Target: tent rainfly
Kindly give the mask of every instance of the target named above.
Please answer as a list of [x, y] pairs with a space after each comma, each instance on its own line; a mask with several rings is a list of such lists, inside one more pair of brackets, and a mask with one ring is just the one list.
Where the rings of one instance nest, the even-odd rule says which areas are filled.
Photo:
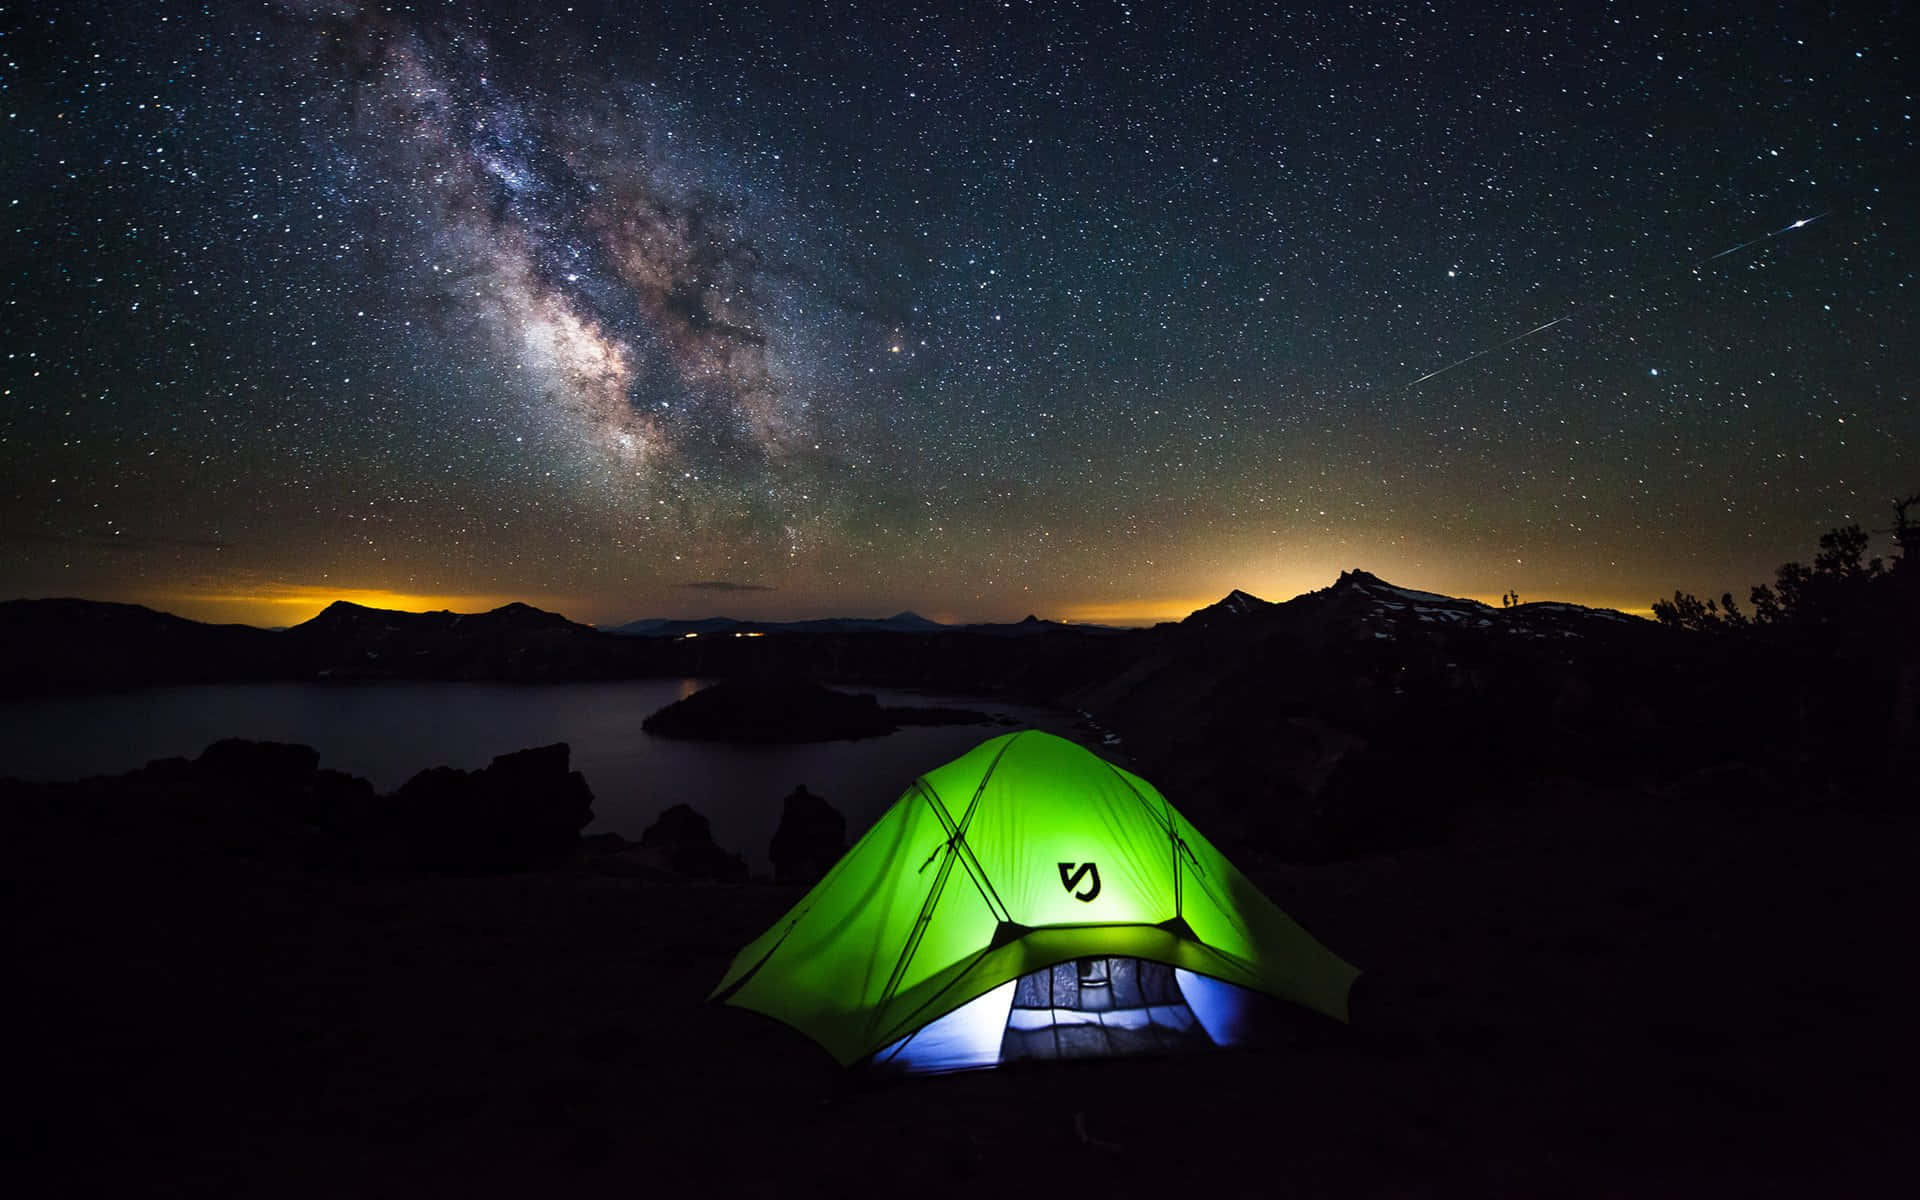
[[776, 924], [739, 952], [710, 998], [770, 1015], [815, 1039], [842, 1065], [912, 1072], [988, 1067], [1023, 1058], [1087, 1057], [1249, 1041], [1277, 997], [1345, 1022], [1356, 969], [1325, 948], [1263, 895], [1149, 783], [1067, 740], [1028, 729], [994, 738], [916, 780], [829, 872]]

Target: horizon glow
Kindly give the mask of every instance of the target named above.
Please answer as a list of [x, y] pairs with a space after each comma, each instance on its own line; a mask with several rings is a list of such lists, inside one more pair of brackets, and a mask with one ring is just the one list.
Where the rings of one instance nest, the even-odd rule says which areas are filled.
[[953, 623], [1042, 617], [1127, 624], [1176, 619], [1236, 589], [1284, 600], [1358, 567], [1409, 588], [1484, 599], [1506, 592], [1639, 612], [1675, 590], [1743, 594], [1836, 525], [1887, 526], [1887, 498], [1920, 488], [1916, 253], [1908, 63], [1894, 15], [1868, 9], [1810, 21], [1670, 9], [1405, 13], [1303, 6], [1282, 24], [1230, 11], [894, 8], [888, 17], [579, 0], [571, 6], [155, 3], [23, 14], [4, 119], [7, 343], [0, 361], [0, 597], [78, 595], [267, 626], [297, 623], [334, 598], [380, 597], [373, 607], [479, 610], [515, 599], [596, 624], [719, 613], [771, 620], [916, 611]]

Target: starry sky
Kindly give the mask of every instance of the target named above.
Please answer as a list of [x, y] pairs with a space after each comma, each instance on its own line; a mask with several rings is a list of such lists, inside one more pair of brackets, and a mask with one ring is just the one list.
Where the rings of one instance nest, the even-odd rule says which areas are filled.
[[1920, 489], [1913, 58], [1898, 5], [1461, 5], [909, 4], [295, 3], [109, 3], [0, 7], [0, 594], [132, 600], [203, 619], [286, 625], [339, 598], [399, 607], [478, 609], [518, 599], [599, 623], [670, 615], [886, 615], [1133, 623], [1178, 616], [1237, 587], [1280, 600], [1360, 566], [1403, 585], [1491, 599], [1505, 592], [1639, 609], [1675, 589], [1742, 592], [1837, 523], [1888, 524], [1887, 498]]

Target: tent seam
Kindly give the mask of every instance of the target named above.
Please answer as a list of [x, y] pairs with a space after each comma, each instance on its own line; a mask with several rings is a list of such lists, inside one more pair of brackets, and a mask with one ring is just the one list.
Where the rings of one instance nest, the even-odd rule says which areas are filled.
[[959, 855], [955, 843], [964, 841], [965, 829], [977, 807], [988, 783], [1010, 747], [1025, 731], [1019, 731], [1009, 736], [983, 774], [966, 810], [949, 840], [949, 853], [941, 864], [937, 877], [899, 959], [879, 999], [873, 1024], [877, 1026], [922, 940], [950, 877], [952, 861]]

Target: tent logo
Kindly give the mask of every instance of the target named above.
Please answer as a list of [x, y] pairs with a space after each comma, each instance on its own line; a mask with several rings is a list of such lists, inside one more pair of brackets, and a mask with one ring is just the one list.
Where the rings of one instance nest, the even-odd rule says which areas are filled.
[[[1060, 862], [1058, 866], [1061, 882], [1066, 891], [1074, 894], [1074, 898], [1083, 902], [1091, 902], [1099, 895], [1101, 888], [1100, 876], [1096, 864], [1092, 862], [1080, 863], [1076, 871], [1076, 864], [1071, 862]], [[1089, 887], [1084, 893], [1074, 891], [1082, 881], [1090, 876]]]

